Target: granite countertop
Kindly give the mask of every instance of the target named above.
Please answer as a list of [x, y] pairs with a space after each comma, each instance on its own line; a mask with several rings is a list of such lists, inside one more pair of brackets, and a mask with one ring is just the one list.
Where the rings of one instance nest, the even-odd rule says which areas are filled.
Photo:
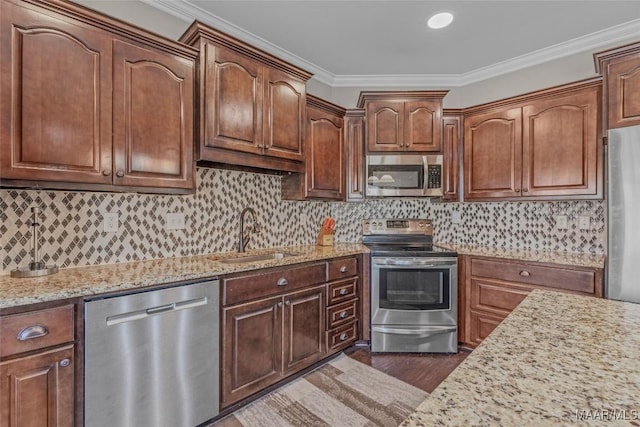
[[551, 263], [570, 266], [598, 268], [604, 268], [606, 256], [601, 254], [576, 253], [513, 248], [503, 248], [479, 245], [459, 244], [444, 242], [439, 242], [435, 245], [452, 250], [464, 255], [473, 255], [516, 260], [521, 261], [529, 261], [545, 263]]
[[402, 426], [467, 425], [501, 425], [510, 426], [533, 425], [565, 425], [578, 423], [597, 425], [640, 425], [640, 304], [629, 303], [548, 291], [534, 290], [403, 423]]
[[[220, 276], [226, 274], [326, 259], [363, 253], [367, 253], [368, 249], [364, 245], [343, 243], [332, 246], [317, 246], [313, 245], [284, 247], [259, 250], [247, 250], [245, 254], [231, 253], [218, 253], [207, 255], [162, 259], [105, 265], [61, 269], [57, 274], [36, 278], [13, 278], [8, 275], [0, 275], [0, 309], [10, 307], [68, 298], [89, 296], [110, 292], [116, 292], [180, 281], [195, 280]], [[297, 254], [286, 258], [252, 262], [230, 264], [219, 262], [223, 259], [245, 255], [257, 255], [271, 252], [287, 252]]]

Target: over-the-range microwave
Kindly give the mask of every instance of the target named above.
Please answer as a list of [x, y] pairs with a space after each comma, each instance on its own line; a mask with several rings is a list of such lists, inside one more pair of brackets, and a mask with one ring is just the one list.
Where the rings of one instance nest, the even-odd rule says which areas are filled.
[[366, 162], [366, 197], [438, 197], [443, 195], [442, 184], [442, 171], [443, 155], [426, 155], [395, 154], [391, 155], [366, 155]]

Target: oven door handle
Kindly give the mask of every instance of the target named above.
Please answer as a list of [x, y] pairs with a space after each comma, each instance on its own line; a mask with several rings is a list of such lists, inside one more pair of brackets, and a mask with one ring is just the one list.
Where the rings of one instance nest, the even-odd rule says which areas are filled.
[[446, 327], [440, 327], [436, 326], [430, 327], [426, 326], [421, 328], [413, 328], [409, 329], [393, 327], [377, 326], [372, 326], [371, 329], [372, 331], [377, 332], [388, 334], [413, 335], [432, 335], [449, 333], [458, 331], [456, 326]]
[[427, 261], [411, 260], [375, 260], [374, 263], [376, 265], [380, 265], [403, 266], [411, 266], [432, 267], [440, 267], [446, 264], [437, 264], [432, 261]]

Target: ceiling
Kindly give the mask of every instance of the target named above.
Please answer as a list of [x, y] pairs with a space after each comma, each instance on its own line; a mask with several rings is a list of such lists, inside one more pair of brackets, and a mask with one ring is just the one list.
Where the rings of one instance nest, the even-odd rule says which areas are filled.
[[[489, 68], [495, 75], [500, 74], [500, 67], [529, 66], [562, 56], [637, 36], [640, 40], [640, 1], [481, 1], [383, 1], [291, 0], [287, 1], [261, 0], [141, 0], [187, 21], [197, 19], [279, 56], [314, 73], [322, 82], [332, 85], [373, 76], [402, 77], [435, 76], [451, 80], [449, 84], [455, 84], [455, 79], [472, 79], [474, 73], [482, 73], [485, 79]], [[455, 13], [454, 23], [441, 31], [426, 28], [426, 20], [432, 13], [444, 10]]]

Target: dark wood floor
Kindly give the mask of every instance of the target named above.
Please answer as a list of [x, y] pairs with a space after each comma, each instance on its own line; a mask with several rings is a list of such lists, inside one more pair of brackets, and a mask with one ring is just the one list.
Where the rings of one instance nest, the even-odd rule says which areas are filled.
[[373, 367], [383, 372], [430, 393], [465, 359], [471, 353], [462, 349], [456, 354], [417, 354], [395, 353], [373, 354], [367, 349], [359, 348], [345, 351], [345, 353], [354, 359]]

